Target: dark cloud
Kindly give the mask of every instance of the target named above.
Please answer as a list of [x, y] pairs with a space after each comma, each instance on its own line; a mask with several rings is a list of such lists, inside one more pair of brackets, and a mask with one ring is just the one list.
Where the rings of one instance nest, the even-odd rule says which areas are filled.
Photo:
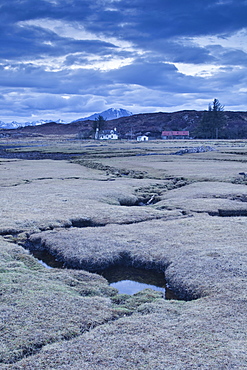
[[72, 53], [82, 52], [83, 51], [89, 53], [108, 54], [117, 47], [111, 43], [98, 40], [77, 40], [67, 37], [60, 37], [56, 33], [49, 30], [45, 30], [44, 28], [31, 26], [15, 26], [2, 29], [2, 36], [3, 40], [1, 43], [0, 54], [0, 58], [4, 60], [12, 58], [15, 59], [35, 58], [58, 56], [63, 56]]
[[49, 89], [51, 86], [56, 87], [59, 82], [59, 74], [44, 71], [44, 69], [36, 67], [32, 65], [9, 65], [7, 66], [2, 66], [0, 69], [0, 79], [2, 87], [15, 88], [17, 89], [20, 88]]
[[171, 85], [171, 79], [177, 74], [177, 70], [175, 66], [170, 64], [162, 63], [149, 63], [138, 61], [132, 64], [110, 72], [108, 74], [113, 80], [119, 83], [134, 84], [141, 85], [147, 87], [159, 87], [163, 85], [167, 84]]
[[101, 24], [107, 25], [106, 30], [107, 34], [117, 35], [123, 38], [127, 38], [138, 44], [140, 40], [153, 40], [168, 39], [180, 36], [194, 36], [203, 35], [222, 34], [238, 30], [246, 26], [247, 5], [245, 0], [225, 2], [221, 2], [210, 0], [206, 2], [202, 0], [195, 1], [191, 0], [177, 2], [168, 0], [155, 0], [151, 1], [135, 0], [123, 0], [118, 3], [117, 8], [117, 22], [115, 22], [116, 15], [113, 11], [111, 24], [104, 22], [105, 12], [99, 11], [95, 13], [95, 22], [87, 24], [88, 29], [93, 30], [99, 30]]
[[226, 49], [219, 45], [213, 45], [215, 46], [210, 46], [208, 47], [208, 51], [210, 51], [211, 55], [214, 55], [214, 60], [219, 64], [231, 65], [242, 66], [247, 66], [247, 53], [242, 50], [237, 50], [232, 48]]
[[[216, 61], [215, 57], [211, 53], [210, 49], [203, 48], [198, 46], [191, 42], [182, 43], [182, 41], [178, 42], [162, 39], [160, 40], [153, 40], [147, 41], [143, 43], [142, 48], [146, 48], [149, 52], [149, 57], [151, 54], [153, 58], [156, 54], [159, 59], [171, 62], [178, 63], [191, 63], [196, 64], [207, 63], [211, 63]], [[150, 52], [152, 49], [152, 53]]]

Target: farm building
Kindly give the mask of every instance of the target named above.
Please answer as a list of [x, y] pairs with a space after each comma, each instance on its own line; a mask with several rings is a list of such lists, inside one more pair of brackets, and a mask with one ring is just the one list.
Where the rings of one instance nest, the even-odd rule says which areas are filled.
[[145, 135], [140, 135], [142, 136], [137, 136], [137, 141], [148, 141], [149, 139], [149, 137]]

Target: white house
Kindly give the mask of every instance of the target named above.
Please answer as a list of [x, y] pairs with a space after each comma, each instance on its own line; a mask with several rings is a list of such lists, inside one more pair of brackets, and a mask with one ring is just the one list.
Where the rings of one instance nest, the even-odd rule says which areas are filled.
[[148, 141], [149, 137], [145, 135], [140, 135], [142, 136], [137, 136], [137, 141]]
[[101, 140], [117, 140], [119, 138], [118, 134], [116, 130], [116, 128], [113, 129], [115, 130], [104, 130], [100, 131], [98, 135], [100, 135], [97, 137]]

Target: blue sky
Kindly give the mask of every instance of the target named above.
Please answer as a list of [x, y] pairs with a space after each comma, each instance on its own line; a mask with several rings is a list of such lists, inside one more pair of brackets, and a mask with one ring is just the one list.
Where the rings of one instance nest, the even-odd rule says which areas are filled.
[[155, 112], [171, 112], [186, 109], [205, 110], [213, 99], [217, 98], [226, 110], [247, 110], [247, 0], [241, 0], [97, 0], [1, 0], [0, 8], [0, 120], [7, 122], [14, 120], [21, 122], [43, 119], [62, 119], [67, 122], [113, 107], [128, 109], [134, 113]]

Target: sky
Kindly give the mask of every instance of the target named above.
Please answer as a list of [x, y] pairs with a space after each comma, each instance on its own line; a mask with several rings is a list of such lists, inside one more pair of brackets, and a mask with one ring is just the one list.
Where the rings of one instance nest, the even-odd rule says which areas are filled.
[[247, 111], [247, 0], [64, 0], [1, 0], [0, 7], [0, 120], [6, 122], [16, 121], [21, 122], [49, 119], [53, 120], [62, 119], [67, 122], [112, 108], [124, 108], [134, 113], [171, 112], [190, 109], [205, 110], [216, 97], [226, 110]]

